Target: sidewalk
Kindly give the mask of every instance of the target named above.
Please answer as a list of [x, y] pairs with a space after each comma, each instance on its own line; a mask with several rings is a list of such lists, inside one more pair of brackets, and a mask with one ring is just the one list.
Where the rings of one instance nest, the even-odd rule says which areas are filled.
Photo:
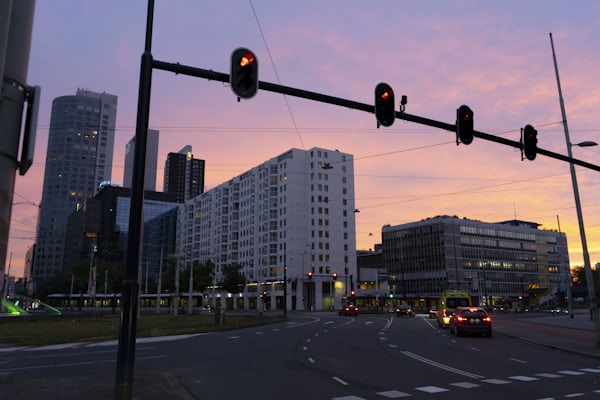
[[600, 335], [594, 331], [594, 324], [590, 319], [588, 310], [577, 310], [572, 318], [566, 314], [554, 315], [542, 313], [520, 314], [492, 314], [494, 321], [494, 331], [503, 334], [533, 343], [564, 351], [567, 351], [600, 359], [600, 347], [596, 343]]
[[[56, 400], [106, 400], [115, 398], [115, 375], [103, 376], [68, 377], [53, 379], [34, 379], [11, 382], [9, 377], [6, 383], [0, 375], [0, 398], [8, 400], [29, 400], [33, 399]], [[134, 377], [132, 400], [195, 400], [180, 383], [176, 376], [168, 373], [148, 372], [137, 372]]]

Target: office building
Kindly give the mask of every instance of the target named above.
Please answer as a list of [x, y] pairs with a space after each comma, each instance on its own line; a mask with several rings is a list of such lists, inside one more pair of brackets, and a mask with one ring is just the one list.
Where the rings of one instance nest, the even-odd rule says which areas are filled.
[[212, 261], [216, 266], [215, 282], [222, 279], [224, 265], [239, 265], [247, 283], [239, 295], [217, 294], [212, 300], [228, 307], [248, 309], [283, 309], [285, 303], [288, 310], [327, 310], [339, 307], [350, 291], [352, 279], [356, 279], [354, 181], [353, 156], [336, 150], [313, 148], [309, 150], [292, 149], [259, 165], [228, 181], [185, 202], [178, 213], [177, 252], [180, 262], [188, 268], [195, 262]]
[[[88, 199], [83, 207], [69, 215], [66, 242], [69, 250], [65, 256], [65, 264], [74, 266], [89, 263], [91, 259], [96, 264], [109, 265], [113, 272], [119, 272], [108, 279], [118, 276], [122, 281], [124, 275], [128, 242], [129, 220], [131, 197], [131, 189], [109, 185], [105, 185], [94, 197]], [[156, 282], [160, 265], [161, 252], [165, 258], [175, 252], [175, 225], [177, 217], [178, 205], [172, 196], [166, 193], [147, 191], [144, 197], [143, 232], [141, 265], [145, 284], [147, 279], [152, 282]], [[87, 279], [81, 280], [81, 276], [76, 278], [75, 286], [81, 289], [87, 285]], [[112, 293], [113, 287], [107, 289]], [[121, 282], [117, 282], [119, 288]]]
[[169, 153], [166, 160], [164, 172], [163, 191], [174, 195], [177, 202], [181, 203], [196, 196], [204, 191], [205, 160], [193, 158], [192, 147], [188, 145], [183, 148], [178, 153]]
[[384, 265], [389, 275], [389, 284], [394, 296], [409, 302], [418, 307], [426, 307], [436, 302], [442, 292], [450, 289], [468, 291], [478, 303], [491, 307], [497, 305], [516, 309], [523, 307], [538, 307], [545, 304], [564, 303], [567, 289], [571, 282], [566, 234], [552, 230], [541, 230], [537, 223], [515, 220], [493, 223], [447, 216], [438, 216], [419, 221], [395, 226], [386, 225], [382, 229], [382, 244]]
[[[159, 130], [148, 129], [147, 141], [144, 183], [144, 190], [149, 191], [155, 191], [156, 189], [157, 168], [158, 158], [159, 134]], [[132, 188], [133, 169], [136, 138], [133, 136], [125, 147], [125, 159], [123, 181], [123, 187]]]
[[53, 99], [42, 194], [36, 236], [36, 248], [32, 270], [32, 279], [39, 282], [52, 277], [64, 268], [65, 233], [67, 217], [98, 191], [101, 182], [110, 180], [111, 176], [117, 105], [117, 97], [107, 93], [97, 93], [79, 88], [75, 95], [64, 96]]

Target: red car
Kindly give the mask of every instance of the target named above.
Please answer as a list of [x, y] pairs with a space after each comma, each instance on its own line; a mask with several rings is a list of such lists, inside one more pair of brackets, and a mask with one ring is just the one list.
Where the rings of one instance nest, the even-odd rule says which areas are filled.
[[486, 311], [486, 310], [480, 307], [458, 307], [454, 315], [450, 317], [450, 322], [449, 326], [450, 332], [458, 336], [469, 334], [485, 335], [491, 338], [492, 334], [492, 319]]
[[338, 315], [341, 316], [347, 316], [349, 315], [358, 316], [359, 311], [357, 307], [351, 304], [349, 304], [340, 309]]

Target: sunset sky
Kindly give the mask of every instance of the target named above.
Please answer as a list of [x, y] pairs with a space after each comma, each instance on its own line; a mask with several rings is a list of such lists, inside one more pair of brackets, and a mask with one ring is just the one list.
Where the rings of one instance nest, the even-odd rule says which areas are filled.
[[[236, 1], [156, 0], [152, 53], [155, 59], [228, 73], [231, 51], [242, 46], [254, 50], [260, 63], [260, 80], [371, 104], [376, 83], [388, 82], [398, 97], [408, 95], [407, 113], [454, 124], [457, 107], [466, 103], [474, 112], [475, 130], [519, 141], [521, 127], [530, 124], [537, 127], [539, 147], [567, 155], [549, 32], [553, 36], [572, 143], [600, 139], [600, 1], [474, 1], [242, 0]], [[154, 70], [153, 76], [150, 127], [160, 131], [157, 187], [161, 190], [165, 155], [192, 144], [195, 157], [206, 160], [206, 190], [290, 149], [322, 147], [354, 154], [357, 245], [366, 250], [380, 242], [382, 225], [396, 225], [444, 214], [491, 222], [517, 219], [540, 223], [542, 229], [560, 229], [567, 233], [571, 266], [584, 264], [568, 163], [539, 155], [535, 161], [521, 161], [520, 150], [476, 138], [471, 145], [456, 145], [454, 133], [398, 120], [390, 127], [377, 129], [374, 114], [262, 91], [251, 99], [238, 102], [227, 84]], [[27, 84], [43, 87], [34, 164], [25, 176], [17, 176], [8, 253], [12, 254], [11, 275], [21, 276], [25, 250], [34, 243], [37, 209], [40, 201], [52, 100], [84, 88], [119, 96], [112, 180], [123, 181], [124, 147], [135, 131], [140, 59], [144, 46], [147, 4], [146, 0], [108, 1], [37, 0]], [[592, 266], [600, 261], [600, 173], [577, 167], [577, 175]], [[600, 146], [588, 148], [573, 147], [573, 157], [600, 165]]]

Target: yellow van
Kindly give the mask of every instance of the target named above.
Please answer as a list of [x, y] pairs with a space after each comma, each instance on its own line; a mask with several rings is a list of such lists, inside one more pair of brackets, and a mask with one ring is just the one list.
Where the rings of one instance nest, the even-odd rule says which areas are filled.
[[450, 318], [456, 311], [456, 307], [468, 307], [472, 306], [472, 299], [468, 292], [453, 290], [443, 292], [440, 298], [437, 313], [438, 326], [445, 328], [449, 326]]

